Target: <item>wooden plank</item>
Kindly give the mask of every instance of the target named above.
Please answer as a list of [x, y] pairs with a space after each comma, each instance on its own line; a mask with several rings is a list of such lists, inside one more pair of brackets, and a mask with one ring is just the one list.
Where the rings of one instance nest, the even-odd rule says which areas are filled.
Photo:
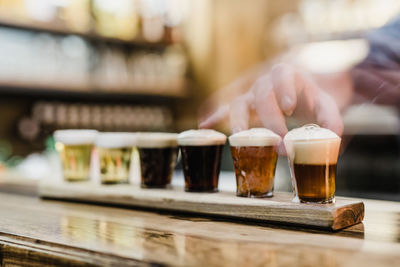
[[162, 189], [143, 189], [133, 185], [115, 185], [107, 186], [94, 184], [89, 182], [73, 183], [56, 182], [52, 183], [46, 182], [39, 185], [39, 193], [42, 197], [55, 199], [79, 201], [102, 204], [114, 204], [135, 207], [169, 210], [243, 219], [251, 219], [284, 224], [293, 224], [334, 230], [338, 230], [361, 222], [364, 217], [364, 204], [360, 201], [347, 198], [337, 197], [335, 204], [305, 204], [292, 202], [293, 194], [282, 192], [275, 192], [274, 198], [257, 199], [236, 197], [233, 192], [205, 193], [192, 193], [184, 192], [182, 188]]
[[89, 266], [93, 265], [102, 266], [172, 265], [177, 266], [325, 266], [400, 266], [400, 223], [399, 218], [400, 204], [395, 202], [365, 200], [366, 216], [363, 222], [337, 232], [333, 232], [301, 227], [285, 227], [249, 221], [246, 225], [229, 220], [215, 220], [211, 217], [202, 218], [193, 214], [173, 215], [121, 208], [40, 199], [36, 197], [0, 193], [0, 262], [0, 266], [22, 266]]

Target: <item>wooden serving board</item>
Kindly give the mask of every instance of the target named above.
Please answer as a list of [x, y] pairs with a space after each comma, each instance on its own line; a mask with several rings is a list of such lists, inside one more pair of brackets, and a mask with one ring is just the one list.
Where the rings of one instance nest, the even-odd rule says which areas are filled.
[[359, 223], [364, 219], [364, 202], [336, 196], [336, 204], [305, 204], [292, 202], [293, 194], [284, 192], [275, 192], [274, 197], [261, 199], [237, 197], [234, 192], [203, 193], [192, 193], [184, 192], [182, 188], [160, 189], [142, 189], [136, 185], [102, 185], [86, 182], [72, 183], [58, 182], [39, 184], [39, 196], [46, 198], [102, 204], [114, 204], [126, 206], [186, 212], [209, 215], [242, 219], [252, 219], [283, 224], [292, 224], [336, 230]]

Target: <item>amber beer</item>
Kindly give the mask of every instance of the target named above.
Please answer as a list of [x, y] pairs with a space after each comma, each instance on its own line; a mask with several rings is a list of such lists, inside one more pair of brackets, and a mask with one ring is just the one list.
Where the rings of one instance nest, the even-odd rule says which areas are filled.
[[231, 150], [234, 166], [237, 185], [237, 196], [248, 197], [273, 197], [274, 181], [277, 159], [277, 145], [281, 142], [281, 138], [270, 130], [262, 128], [255, 128], [237, 133], [229, 137], [229, 141], [231, 146]]
[[298, 194], [300, 199], [306, 202], [330, 202], [334, 197], [335, 190], [335, 186], [336, 164], [321, 165], [313, 164], [302, 164], [294, 163], [294, 172], [296, 176], [297, 183], [297, 188]]
[[124, 133], [111, 132], [107, 133], [100, 133], [96, 139], [96, 146], [99, 156], [100, 176], [102, 184], [120, 184], [129, 183], [130, 165], [131, 164], [132, 150], [136, 142], [136, 135], [132, 133]]
[[317, 125], [312, 124], [295, 129], [289, 132], [284, 139], [285, 145], [288, 155], [291, 170], [292, 178], [295, 194], [301, 202], [320, 203], [330, 203], [334, 202], [335, 190], [335, 186], [336, 168], [340, 145], [341, 140], [339, 136], [327, 129], [321, 128]]
[[97, 131], [93, 130], [79, 130], [72, 129], [68, 130], [58, 130], [54, 132], [55, 145], [61, 159], [64, 180], [71, 182], [84, 181], [90, 179], [90, 167], [93, 144], [97, 135]]
[[217, 192], [222, 152], [226, 139], [226, 135], [213, 130], [203, 129], [201, 130], [191, 130], [183, 132], [178, 136], [178, 142], [182, 156], [182, 162], [185, 181], [185, 191], [192, 192]]
[[140, 160], [141, 172], [141, 188], [163, 188], [168, 187], [171, 183], [173, 173], [176, 163], [178, 153], [177, 134], [173, 133], [156, 133], [142, 133], [138, 134], [137, 145]]

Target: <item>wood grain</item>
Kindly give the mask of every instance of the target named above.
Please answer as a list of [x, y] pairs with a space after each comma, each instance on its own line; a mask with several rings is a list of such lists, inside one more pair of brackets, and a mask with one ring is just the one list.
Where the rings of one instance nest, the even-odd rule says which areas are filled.
[[381, 201], [364, 200], [366, 209], [366, 217], [363, 223], [333, 232], [307, 228], [278, 226], [265, 223], [247, 223], [188, 215], [148, 212], [140, 210], [48, 200], [18, 195], [0, 193], [0, 249], [2, 266], [132, 266], [142, 265], [209, 266], [336, 266], [400, 266], [400, 203]]
[[62, 182], [52, 183], [47, 182], [40, 184], [39, 193], [42, 197], [48, 198], [96, 203], [113, 204], [135, 207], [158, 209], [187, 212], [217, 216], [224, 216], [234, 218], [249, 219], [286, 224], [292, 224], [336, 230], [344, 228], [361, 222], [364, 217], [364, 205], [361, 201], [338, 197], [335, 204], [305, 204], [292, 202], [292, 193], [276, 192], [273, 198], [256, 199], [236, 197], [233, 192], [205, 193], [185, 193], [182, 188], [164, 189], [142, 189], [136, 186], [128, 185], [115, 185], [111, 186], [97, 185], [93, 183], [66, 183]]

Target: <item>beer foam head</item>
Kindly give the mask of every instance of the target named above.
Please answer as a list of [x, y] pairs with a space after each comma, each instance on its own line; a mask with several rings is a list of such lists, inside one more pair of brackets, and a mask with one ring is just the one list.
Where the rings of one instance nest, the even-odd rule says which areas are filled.
[[234, 134], [229, 137], [229, 142], [231, 146], [273, 146], [277, 145], [282, 141], [281, 137], [270, 130], [263, 128], [252, 128], [252, 129], [239, 132]]
[[136, 142], [136, 134], [134, 133], [120, 132], [103, 132], [98, 134], [96, 138], [95, 143], [96, 147], [107, 148], [120, 148], [131, 147], [135, 146]]
[[179, 145], [190, 146], [197, 146], [220, 145], [224, 145], [226, 141], [226, 135], [224, 135], [224, 134], [211, 129], [201, 129], [197, 130], [191, 130], [185, 131], [179, 134], [178, 137], [178, 143]]
[[289, 158], [291, 162], [301, 164], [334, 164], [337, 162], [341, 139], [337, 134], [328, 129], [319, 127], [318, 125], [313, 124], [309, 124], [302, 127], [294, 129], [288, 132], [284, 138], [285, 147]]
[[98, 134], [99, 133], [95, 130], [73, 129], [69, 129], [65, 130], [59, 130], [55, 131], [53, 135], [56, 142], [59, 142], [68, 145], [78, 145], [89, 144], [93, 144]]
[[340, 138], [337, 134], [330, 130], [325, 128], [321, 128], [321, 127], [315, 124], [308, 124], [298, 128], [296, 128], [290, 131], [285, 135], [284, 140], [303, 141], [311, 141], [318, 140], [335, 139]]
[[137, 147], [144, 148], [158, 148], [173, 147], [177, 147], [177, 138], [178, 134], [174, 133], [151, 132], [150, 132], [146, 132], [148, 133], [138, 133], [137, 138]]

